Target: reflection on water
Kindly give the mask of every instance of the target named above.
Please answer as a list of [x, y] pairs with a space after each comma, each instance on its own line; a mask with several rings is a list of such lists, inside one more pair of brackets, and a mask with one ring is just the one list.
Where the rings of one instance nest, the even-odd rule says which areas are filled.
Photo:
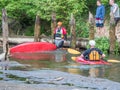
[[90, 67], [89, 72], [90, 77], [103, 77], [104, 73], [105, 73], [104, 70], [106, 68], [91, 68]]
[[[50, 69], [62, 71], [71, 73], [75, 74], [79, 74], [84, 76], [93, 77], [105, 78], [115, 81], [120, 82], [120, 76], [119, 78], [120, 72], [120, 63], [113, 63], [113, 64], [109, 66], [105, 65], [81, 65], [71, 60], [71, 56], [74, 56], [70, 54], [65, 53], [67, 52], [62, 50], [58, 50], [53, 52], [39, 53], [29, 53], [16, 54], [15, 57], [11, 57], [10, 60], [12, 61], [16, 61], [20, 63], [20, 64], [24, 64], [26, 66], [18, 67], [11, 67], [8, 69], [12, 70], [10, 69], [14, 70], [12, 69], [19, 70], [28, 70], [45, 69]], [[119, 57], [113, 58], [119, 60]], [[25, 55], [27, 58], [27, 60], [25, 60]], [[22, 57], [23, 58], [18, 58], [18, 57]], [[110, 58], [112, 58], [111, 55]], [[36, 59], [35, 57], [36, 57], [37, 57]], [[35, 59], [34, 61], [34, 57]]]
[[65, 57], [66, 51], [61, 50], [63, 51], [59, 50], [55, 50], [57, 51], [53, 51], [49, 52], [51, 51], [42, 52], [38, 52], [32, 53], [33, 52], [29, 53], [23, 53], [25, 52], [15, 53], [11, 54], [11, 58], [22, 60], [55, 60], [56, 62], [60, 62], [65, 60], [66, 58]]

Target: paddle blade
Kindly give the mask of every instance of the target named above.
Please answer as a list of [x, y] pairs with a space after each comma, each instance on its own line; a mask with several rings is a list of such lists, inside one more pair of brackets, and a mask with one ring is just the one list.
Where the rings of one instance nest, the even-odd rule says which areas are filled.
[[107, 60], [108, 62], [115, 63], [120, 63], [120, 61], [116, 60]]
[[76, 57], [72, 57], [70, 58], [74, 61], [76, 61]]
[[80, 54], [80, 52], [76, 50], [70, 48], [69, 47], [67, 51], [72, 54]]

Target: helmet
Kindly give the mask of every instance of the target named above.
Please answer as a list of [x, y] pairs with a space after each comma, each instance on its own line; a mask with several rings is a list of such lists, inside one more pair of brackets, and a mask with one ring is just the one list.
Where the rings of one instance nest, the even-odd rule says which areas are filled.
[[95, 46], [96, 42], [94, 40], [90, 40], [89, 43], [90, 46]]
[[57, 24], [59, 25], [57, 26], [61, 26], [62, 24], [63, 23], [59, 21]]

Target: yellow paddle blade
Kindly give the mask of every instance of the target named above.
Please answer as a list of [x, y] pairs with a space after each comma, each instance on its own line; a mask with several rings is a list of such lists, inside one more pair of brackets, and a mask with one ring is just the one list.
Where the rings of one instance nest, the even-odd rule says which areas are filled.
[[72, 57], [70, 58], [74, 61], [76, 61], [76, 57]]
[[120, 63], [120, 61], [116, 60], [107, 60], [108, 62], [115, 63]]
[[72, 54], [80, 54], [80, 52], [76, 50], [69, 48], [68, 47], [67, 51]]

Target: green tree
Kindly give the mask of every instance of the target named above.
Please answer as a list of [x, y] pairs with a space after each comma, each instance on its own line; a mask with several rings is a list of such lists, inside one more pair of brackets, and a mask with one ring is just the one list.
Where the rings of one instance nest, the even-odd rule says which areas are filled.
[[[6, 8], [9, 17], [19, 21], [21, 23], [23, 28], [25, 28], [25, 27], [30, 25], [34, 23], [35, 18], [36, 14], [39, 14], [41, 18], [42, 19], [47, 22], [50, 22], [51, 18], [51, 14], [52, 12], [56, 12], [57, 16], [57, 20], [63, 20], [64, 24], [67, 26], [69, 24], [70, 14], [72, 13], [76, 16], [80, 15], [77, 13], [83, 13], [86, 7], [86, 3], [85, 1], [87, 0], [63, 0], [65, 1], [61, 0], [0, 0], [0, 9], [5, 8]], [[0, 15], [1, 17], [1, 12]]]
[[[84, 33], [80, 35], [79, 34], [76, 36], [87, 37], [88, 37], [87, 32], [88, 34], [87, 27], [88, 27], [87, 23], [88, 15], [88, 11], [91, 11], [95, 16], [96, 4], [96, 0], [0, 0], [0, 10], [2, 10], [2, 8], [6, 8], [8, 15], [8, 17], [13, 19], [14, 20], [18, 21], [22, 26], [22, 29], [25, 29], [31, 26], [32, 29], [34, 26], [35, 18], [37, 14], [39, 14], [41, 19], [42, 26], [43, 32], [48, 32], [50, 31], [51, 13], [54, 12], [55, 12], [57, 16], [57, 20], [61, 20], [65, 23], [63, 23], [68, 30], [70, 16], [72, 12], [76, 20], [76, 30], [79, 30], [76, 32], [80, 32]], [[109, 13], [109, 10], [110, 8], [108, 0], [102, 0], [102, 2], [105, 6], [106, 7], [106, 11]], [[118, 0], [115, 1], [120, 5], [120, 1]], [[1, 11], [0, 13], [0, 18], [1, 16]], [[105, 14], [108, 15], [110, 15], [109, 14]], [[1, 17], [0, 19], [1, 21]], [[0, 24], [1, 26], [1, 22]], [[85, 27], [85, 31], [84, 29]], [[30, 30], [32, 30], [31, 28]]]

